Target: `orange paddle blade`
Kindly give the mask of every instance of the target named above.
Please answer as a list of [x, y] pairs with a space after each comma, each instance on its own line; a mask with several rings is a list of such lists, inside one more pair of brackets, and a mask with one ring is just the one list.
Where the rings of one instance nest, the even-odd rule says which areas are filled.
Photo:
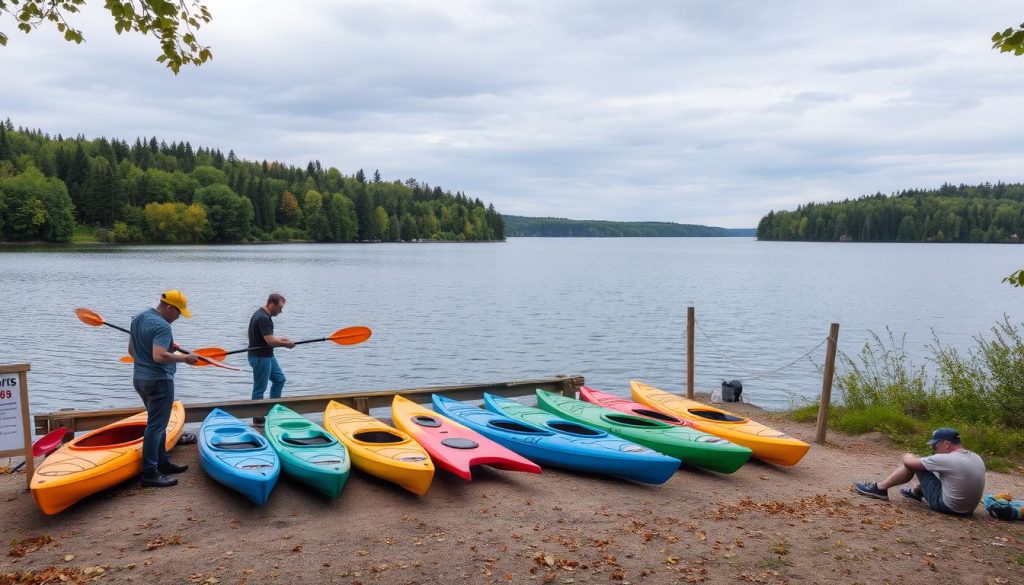
[[134, 362], [134, 359], [129, 355], [124, 355], [119, 358], [119, 361], [122, 363], [130, 364]]
[[98, 314], [84, 307], [75, 308], [75, 313], [79, 320], [88, 325], [93, 326], [99, 326], [104, 324], [104, 319]]
[[[214, 360], [224, 360], [227, 354], [227, 350], [220, 347], [206, 347], [204, 348], [199, 348], [191, 352], [197, 355]], [[217, 365], [200, 359], [195, 365], [199, 367], [204, 367], [213, 365]]]
[[372, 333], [370, 328], [363, 326], [353, 326], [340, 329], [331, 334], [327, 339], [341, 345], [352, 345], [362, 343], [371, 337]]

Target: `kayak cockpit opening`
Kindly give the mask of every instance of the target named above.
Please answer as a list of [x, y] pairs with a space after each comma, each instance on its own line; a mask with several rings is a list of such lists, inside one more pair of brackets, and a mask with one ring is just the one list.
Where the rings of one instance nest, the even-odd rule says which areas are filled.
[[356, 433], [352, 436], [357, 440], [366, 443], [383, 444], [400, 443], [405, 441], [406, 439], [393, 433], [385, 431], [364, 431], [362, 432]]
[[723, 412], [719, 411], [695, 409], [690, 409], [687, 411], [691, 414], [705, 419], [722, 422], [745, 422], [746, 418], [739, 417]]
[[606, 434], [606, 433], [574, 423], [563, 421], [550, 421], [545, 425], [557, 431], [574, 435], [588, 437], [598, 437]]
[[76, 448], [86, 449], [109, 448], [141, 440], [144, 434], [146, 426], [145, 422], [120, 425], [105, 429], [83, 437], [73, 445]]
[[546, 432], [509, 419], [500, 419], [487, 422], [489, 426], [502, 430], [507, 431], [524, 434], [541, 435], [546, 435], [551, 434]]
[[683, 422], [681, 419], [661, 412], [647, 409], [637, 408], [632, 411], [638, 415], [640, 415], [672, 423], [679, 424]]
[[635, 417], [627, 415], [609, 414], [601, 416], [608, 421], [617, 424], [640, 428], [664, 428], [666, 424], [659, 421], [644, 419], [639, 417]]

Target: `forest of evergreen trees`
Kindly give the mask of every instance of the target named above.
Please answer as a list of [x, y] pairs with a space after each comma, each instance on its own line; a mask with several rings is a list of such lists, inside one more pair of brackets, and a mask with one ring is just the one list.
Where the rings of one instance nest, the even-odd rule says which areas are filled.
[[15, 129], [10, 119], [0, 123], [0, 241], [69, 242], [77, 226], [91, 226], [104, 242], [186, 243], [306, 240], [324, 242], [443, 240], [458, 241], [505, 240], [503, 217], [490, 204], [411, 180], [384, 182], [377, 171], [370, 179], [360, 170], [350, 177], [312, 160], [305, 169], [276, 162], [250, 162], [208, 147], [194, 149], [187, 141], [168, 144], [155, 138], [136, 139], [134, 145], [122, 140], [51, 137], [39, 130]]
[[1020, 242], [1024, 234], [1024, 185], [998, 183], [972, 186], [944, 184], [940, 189], [905, 191], [889, 196], [880, 193], [852, 200], [800, 206], [794, 211], [772, 211], [760, 221], [757, 231], [758, 240], [900, 242], [980, 242], [989, 243]]
[[504, 215], [507, 236], [530, 237], [701, 237], [754, 236], [754, 229], [732, 229], [700, 225], [665, 222], [625, 222], [594, 220], [574, 220], [561, 218], [539, 217], [526, 217], [510, 215]]

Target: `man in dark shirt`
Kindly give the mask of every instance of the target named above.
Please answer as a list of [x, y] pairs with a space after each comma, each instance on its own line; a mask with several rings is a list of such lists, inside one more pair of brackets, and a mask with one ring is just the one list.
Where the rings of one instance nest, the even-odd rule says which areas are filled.
[[[250, 320], [248, 329], [249, 347], [253, 348], [248, 353], [248, 361], [253, 371], [254, 384], [251, 396], [253, 400], [263, 399], [268, 382], [271, 382], [270, 398], [280, 398], [286, 378], [274, 355], [273, 348], [278, 347], [294, 348], [295, 344], [287, 337], [274, 335], [274, 324], [272, 319], [282, 312], [286, 302], [285, 298], [280, 293], [271, 293], [264, 306], [255, 311]], [[258, 417], [254, 422], [262, 422]]]

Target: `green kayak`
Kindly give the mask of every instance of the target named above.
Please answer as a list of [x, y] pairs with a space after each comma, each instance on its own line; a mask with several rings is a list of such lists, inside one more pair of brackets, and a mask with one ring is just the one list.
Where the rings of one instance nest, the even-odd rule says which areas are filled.
[[650, 418], [636, 416], [538, 389], [536, 393], [539, 407], [544, 411], [569, 420], [601, 429], [620, 437], [662, 453], [682, 460], [684, 464], [722, 473], [733, 473], [749, 460], [752, 454], [751, 449], [738, 445], [716, 436], [685, 426], [678, 426]]
[[267, 414], [265, 428], [266, 438], [279, 457], [283, 471], [295, 479], [330, 497], [338, 496], [349, 475], [350, 465], [348, 449], [318, 425], [299, 414], [279, 404], [275, 404]]

